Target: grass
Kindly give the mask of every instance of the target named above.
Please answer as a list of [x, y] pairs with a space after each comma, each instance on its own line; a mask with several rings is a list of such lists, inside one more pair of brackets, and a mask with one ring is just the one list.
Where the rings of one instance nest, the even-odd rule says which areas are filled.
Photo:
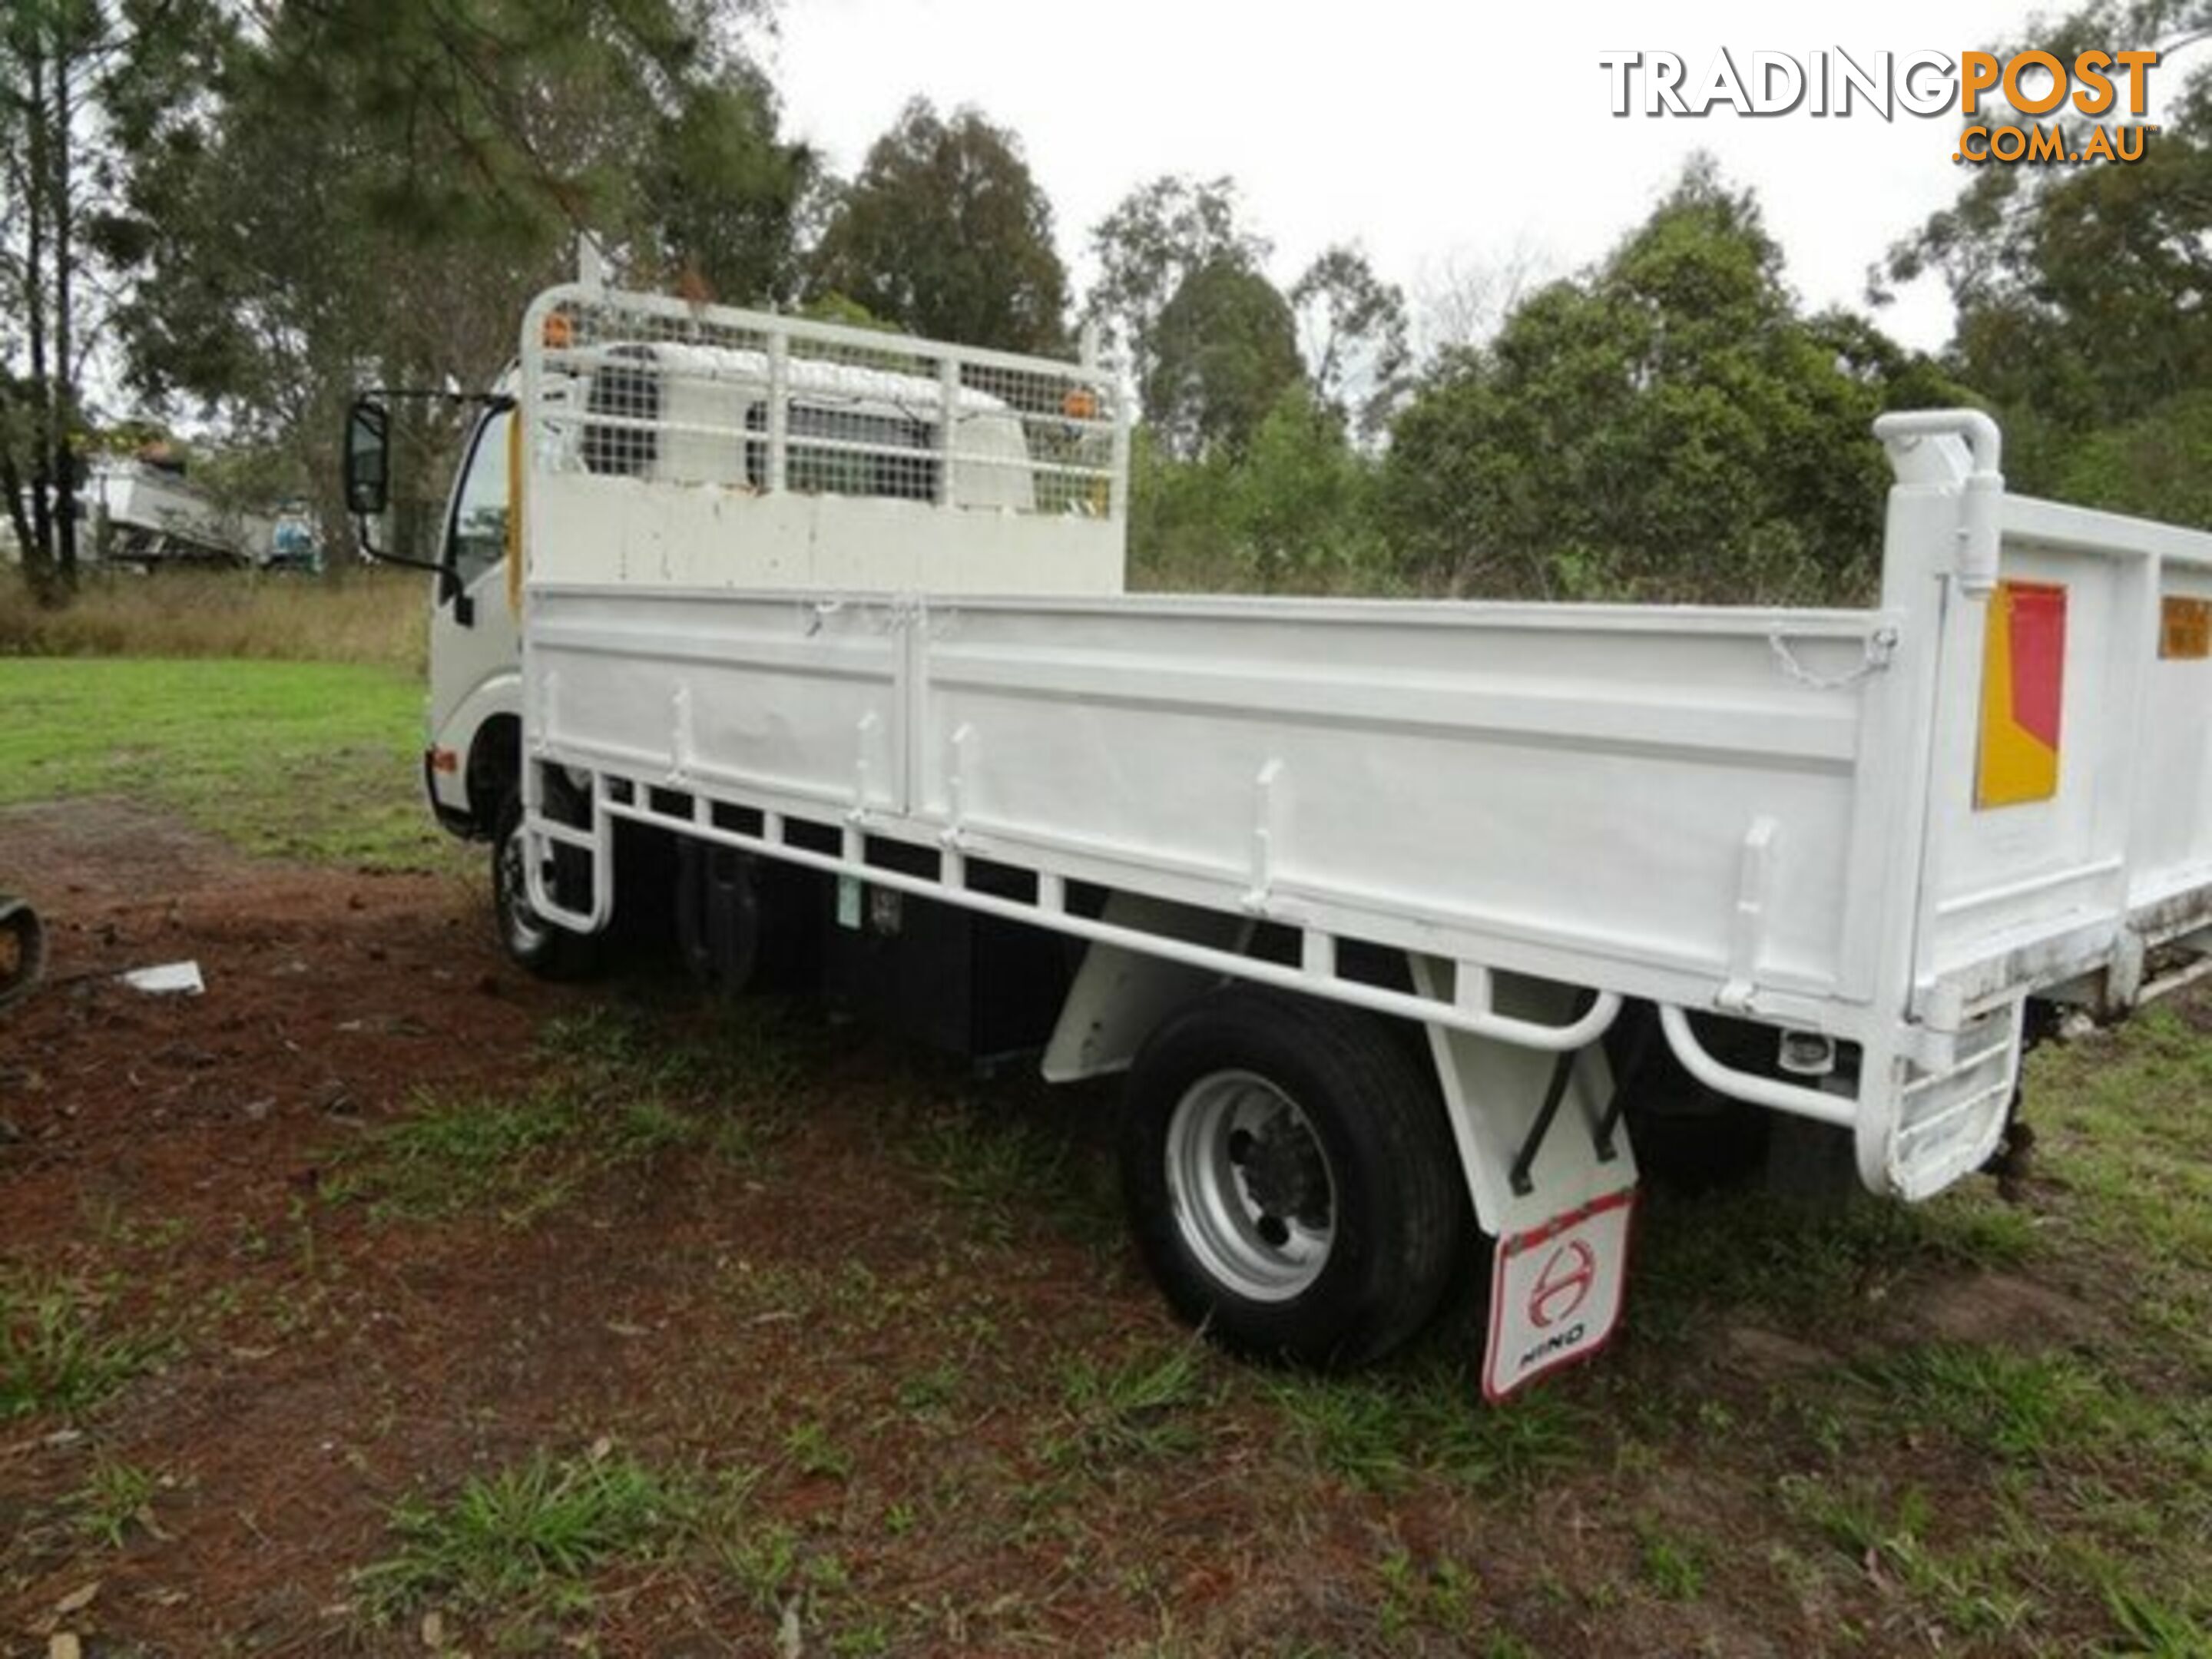
[[378, 1220], [431, 1221], [468, 1213], [494, 1213], [509, 1225], [528, 1225], [566, 1200], [579, 1178], [578, 1161], [568, 1156], [586, 1125], [572, 1095], [547, 1086], [513, 1097], [418, 1094], [408, 1114], [342, 1151], [335, 1177], [326, 1189], [336, 1200], [365, 1202]]
[[72, 1496], [73, 1522], [81, 1534], [109, 1548], [120, 1549], [134, 1529], [154, 1530], [151, 1502], [161, 1482], [154, 1473], [135, 1465], [103, 1456], [95, 1462], [84, 1486]]
[[1640, 1540], [1639, 1572], [1647, 1585], [1663, 1601], [1693, 1601], [1702, 1595], [1707, 1584], [1709, 1552], [1701, 1540], [1648, 1521], [1637, 1527]]
[[2130, 1590], [2114, 1590], [2107, 1600], [2118, 1635], [2106, 1652], [2131, 1659], [2202, 1659], [2212, 1651], [2212, 1627], [2197, 1615], [2170, 1603]]
[[791, 1467], [802, 1475], [810, 1478], [842, 1480], [851, 1478], [855, 1464], [851, 1453], [837, 1444], [824, 1425], [808, 1419], [796, 1423], [784, 1433], [781, 1449]]
[[2035, 1056], [2028, 1086], [2043, 1108], [2035, 1115], [2046, 1165], [2072, 1200], [2053, 1218], [2055, 1231], [2076, 1250], [2106, 1255], [2126, 1264], [2129, 1307], [2133, 1316], [2154, 1327], [2190, 1358], [2205, 1386], [2212, 1386], [2212, 1277], [2203, 1268], [2212, 1259], [2212, 1128], [2208, 1128], [2203, 1102], [2212, 1091], [2212, 1047], [2202, 1012], [2196, 1024], [2169, 1004], [2154, 1007], [2116, 1032]]
[[392, 1553], [358, 1571], [355, 1582], [373, 1611], [384, 1616], [432, 1604], [503, 1614], [571, 1613], [589, 1604], [591, 1577], [612, 1562], [648, 1558], [683, 1537], [696, 1515], [696, 1498], [686, 1488], [629, 1455], [608, 1452], [556, 1459], [540, 1451], [520, 1463], [465, 1480], [455, 1494], [441, 1501], [412, 1495], [392, 1506], [386, 1524], [396, 1546]]
[[[2197, 1599], [2212, 1485], [2212, 1414], [2197, 1402], [2179, 1336], [2154, 1322], [2142, 1343], [2091, 1350], [2057, 1331], [1970, 1340], [1900, 1336], [1887, 1310], [1909, 1311], [1921, 1282], [2002, 1272], [2065, 1283], [2118, 1243], [2169, 1262], [2183, 1306], [2203, 1267], [2152, 1247], [2197, 1225], [2184, 1170], [2212, 1133], [2164, 1110], [2194, 1088], [2197, 1032], [2157, 1018], [2106, 1046], [2137, 1109], [2052, 1095], [2052, 1157], [2077, 1132], [2101, 1138], [2085, 1162], [2067, 1148], [2041, 1212], [2011, 1209], [1973, 1188], [1914, 1212], [1864, 1205], [1816, 1214], [1751, 1195], [1654, 1202], [1630, 1341], [1605, 1365], [1491, 1411], [1480, 1406], [1466, 1333], [1445, 1333], [1375, 1372], [1327, 1378], [1229, 1367], [1199, 1342], [1015, 1324], [1003, 1340], [1048, 1340], [1051, 1364], [996, 1365], [997, 1341], [950, 1360], [942, 1340], [988, 1296], [963, 1278], [1015, 1261], [1097, 1173], [1079, 1137], [1003, 1114], [1015, 1089], [954, 1091], [926, 1063], [904, 1076], [911, 1107], [893, 1111], [884, 1155], [907, 1168], [931, 1256], [902, 1277], [853, 1261], [758, 1245], [744, 1320], [768, 1304], [832, 1352], [885, 1352], [886, 1334], [926, 1320], [939, 1338], [878, 1365], [811, 1368], [733, 1433], [779, 1509], [758, 1516], [653, 1466], [535, 1457], [394, 1510], [392, 1553], [362, 1574], [363, 1602], [381, 1611], [440, 1607], [544, 1647], [550, 1618], [578, 1636], [641, 1579], [732, 1597], [770, 1630], [794, 1617], [822, 1652], [896, 1651], [945, 1615], [882, 1590], [884, 1562], [1018, 1547], [1068, 1583], [1107, 1561], [1146, 1597], [1167, 1597], [1175, 1570], [1129, 1559], [1149, 1513], [1182, 1492], [1254, 1486], [1253, 1504], [1285, 1516], [1351, 1504], [1373, 1517], [1382, 1537], [1330, 1589], [1402, 1650], [1552, 1651], [1521, 1631], [1528, 1566], [1496, 1531], [1547, 1527], [1550, 1504], [1618, 1516], [1613, 1553], [1549, 1590], [1581, 1627], [1614, 1628], [1635, 1609], [1670, 1620], [1747, 1620], [1763, 1594], [1833, 1609], [1864, 1650], [2202, 1655], [2206, 1610]], [[544, 1032], [538, 1082], [501, 1098], [438, 1098], [361, 1142], [338, 1177], [383, 1213], [423, 1222], [488, 1209], [516, 1222], [539, 1218], [599, 1171], [649, 1164], [664, 1179], [721, 1152], [719, 1123], [763, 1115], [774, 1142], [799, 1133], [842, 1084], [817, 1080], [823, 1030], [772, 1002], [722, 1010], [710, 1024], [677, 1011], [617, 1006], [562, 1018]], [[1837, 1361], [1774, 1386], [1711, 1370], [1715, 1328], [1742, 1316], [1799, 1331]], [[944, 1485], [906, 1486], [893, 1447], [958, 1447], [984, 1425], [1001, 1451]], [[2090, 1218], [2081, 1194], [2130, 1177], [2143, 1184], [2132, 1205]], [[1045, 1629], [1042, 1599], [1000, 1612], [994, 1636]], [[1696, 1509], [1658, 1494], [1694, 1469]], [[2038, 1058], [2070, 1077], [2079, 1054]], [[1176, 1651], [1222, 1650], [1203, 1635]]]
[[755, 1116], [777, 1117], [783, 1104], [808, 1084], [814, 1063], [831, 1053], [834, 1037], [805, 1004], [759, 998], [660, 1012], [635, 1004], [605, 1003], [546, 1022], [538, 1042], [543, 1057], [563, 1071], [624, 1089], [694, 1094], [739, 1102]]
[[[1814, 1213], [1751, 1195], [1659, 1202], [1644, 1243], [1661, 1263], [1658, 1322], [1639, 1302], [1638, 1333], [1661, 1336], [1607, 1368], [1490, 1411], [1480, 1407], [1463, 1339], [1447, 1337], [1363, 1376], [1317, 1377], [1227, 1368], [1199, 1343], [1080, 1340], [1040, 1377], [912, 1359], [872, 1383], [821, 1382], [748, 1449], [787, 1482], [831, 1483], [846, 1494], [803, 1527], [750, 1529], [724, 1543], [720, 1567], [769, 1613], [793, 1605], [864, 1650], [878, 1628], [840, 1576], [851, 1565], [824, 1544], [865, 1525], [856, 1553], [891, 1547], [940, 1528], [972, 1542], [989, 1534], [1082, 1560], [1111, 1522], [1083, 1518], [1085, 1495], [1137, 1511], [1255, 1433], [1272, 1449], [1277, 1503], [1342, 1484], [1395, 1510], [1455, 1501], [1506, 1516], [1560, 1490], [1589, 1495], [1690, 1463], [1726, 1468], [1810, 1457], [1864, 1477], [1794, 1476], [1686, 1526], [1676, 1506], [1641, 1510], [1612, 1579], [1561, 1592], [1594, 1618], [1636, 1604], [1691, 1610], [1729, 1605], [1747, 1574], [1802, 1572], [1830, 1596], [1881, 1607], [1875, 1623], [2023, 1652], [2063, 1650], [2051, 1633], [2059, 1608], [2125, 1604], [2146, 1631], [2191, 1631], [2194, 1606], [2150, 1594], [2164, 1577], [2187, 1571], [2188, 1512], [2169, 1546], [2137, 1518], [2127, 1484], [2198, 1478], [2188, 1444], [2204, 1425], [2075, 1351], [1954, 1341], [1859, 1345], [1845, 1311], [1910, 1305], [1917, 1278], [2055, 1268], [2049, 1230], [1972, 1188], [1920, 1211], [1863, 1205]], [[908, 1080], [925, 1092], [888, 1143], [946, 1221], [923, 1230], [942, 1257], [916, 1284], [1018, 1252], [1094, 1174], [1078, 1139], [1033, 1121], [994, 1121], [1012, 1090], [946, 1095], [926, 1066]], [[681, 1089], [743, 1091], [749, 1069], [777, 1112], [809, 1100], [805, 1032], [772, 1008], [726, 1040], [635, 1009], [592, 1012], [550, 1030], [544, 1054], [610, 1101], [679, 1097]], [[1029, 1455], [977, 1492], [872, 1504], [884, 1423], [953, 1444], [974, 1421], [995, 1422]], [[1426, 1547], [1382, 1561], [1374, 1613], [1413, 1644], [1476, 1632], [1511, 1646], [1465, 1565]], [[1838, 1366], [1797, 1379], [1778, 1405], [1746, 1389], [1707, 1392], [1692, 1352], [1716, 1324], [1743, 1314], [1797, 1327], [1840, 1355]], [[834, 1343], [878, 1335], [899, 1286], [862, 1265], [801, 1257], [752, 1271], [777, 1310]], [[948, 1318], [960, 1292], [948, 1285], [901, 1317]], [[1912, 1474], [1931, 1459], [1940, 1511]], [[672, 1157], [692, 1157], [712, 1145], [669, 1137]], [[2090, 1488], [2115, 1474], [2127, 1478], [2094, 1502]], [[1768, 1542], [1745, 1557], [1743, 1528]]]
[[1870, 1369], [1898, 1407], [1939, 1425], [1966, 1443], [2011, 1463], [2063, 1462], [2095, 1455], [2122, 1438], [2127, 1392], [2111, 1378], [2068, 1353], [2035, 1354], [1965, 1343], [1939, 1342], [1888, 1357]]
[[709, 1133], [707, 1122], [652, 1096], [607, 1100], [564, 1078], [508, 1096], [420, 1094], [409, 1113], [340, 1150], [329, 1194], [337, 1200], [363, 1202], [378, 1220], [430, 1221], [467, 1214], [494, 1215], [507, 1226], [529, 1227], [564, 1204], [586, 1177], [609, 1168], [647, 1163], [677, 1149], [700, 1144]]
[[1480, 1603], [1480, 1585], [1472, 1572], [1460, 1563], [1444, 1559], [1424, 1564], [1404, 1548], [1394, 1548], [1384, 1555], [1376, 1568], [1382, 1595], [1377, 1612], [1378, 1632], [1393, 1650], [1402, 1650], [1417, 1630], [1431, 1627], [1448, 1638], [1461, 1638], [1468, 1633]]
[[0, 656], [109, 657], [313, 660], [389, 666], [419, 680], [428, 667], [426, 580], [418, 575], [387, 571], [348, 572], [343, 582], [287, 574], [172, 571], [142, 576], [125, 573], [88, 574], [73, 601], [54, 609], [38, 605], [15, 570], [0, 570]]
[[1142, 1352], [1119, 1362], [1103, 1362], [1089, 1355], [1079, 1355], [1066, 1366], [1063, 1391], [1069, 1422], [1066, 1429], [1047, 1442], [1048, 1461], [1114, 1462], [1167, 1457], [1192, 1451], [1202, 1441], [1195, 1416], [1206, 1403], [1207, 1352], [1194, 1340], [1187, 1340], [1163, 1351]]
[[1267, 1379], [1266, 1389], [1315, 1467], [1357, 1486], [1387, 1493], [1403, 1492], [1426, 1477], [1465, 1488], [1511, 1491], [1580, 1462], [1596, 1441], [1589, 1412], [1564, 1391], [1532, 1392], [1497, 1410], [1484, 1409], [1474, 1376], [1446, 1358], [1418, 1355], [1395, 1366], [1345, 1378], [1291, 1374]]
[[1790, 1476], [1780, 1482], [1778, 1491], [1784, 1510], [1814, 1525], [1835, 1547], [1856, 1559], [1918, 1544], [1929, 1522], [1930, 1510], [1926, 1495], [1918, 1486], [1908, 1485], [1892, 1498], [1876, 1484], [1863, 1480], [1836, 1483], [1809, 1476]]
[[1796, 1476], [1783, 1482], [1778, 1492], [1785, 1510], [1813, 1526], [1857, 1571], [1911, 1610], [1923, 1626], [2015, 1645], [2039, 1610], [2044, 1564], [2034, 1552], [2010, 1552], [1999, 1544], [1947, 1553], [1930, 1540], [1939, 1517], [1928, 1492], [1911, 1483], [1893, 1492], [1864, 1476], [1832, 1483]]
[[155, 803], [252, 854], [382, 868], [451, 866], [456, 847], [431, 821], [420, 795], [422, 689], [419, 679], [387, 667], [325, 663], [0, 659], [0, 702], [9, 713], [0, 726], [0, 804], [105, 794]]
[[604, 1006], [549, 1022], [539, 1043], [540, 1075], [520, 1087], [494, 1094], [419, 1092], [406, 1113], [337, 1151], [329, 1194], [337, 1200], [364, 1203], [379, 1220], [430, 1221], [467, 1214], [495, 1216], [509, 1227], [530, 1226], [564, 1205], [585, 1181], [615, 1168], [646, 1166], [688, 1150], [757, 1168], [784, 1124], [777, 1106], [788, 1075], [772, 1014], [754, 1021], [732, 1014], [738, 1037], [699, 1045], [654, 1028], [637, 1010]]
[[749, 1602], [762, 1612], [776, 1612], [784, 1603], [800, 1571], [802, 1546], [799, 1533], [787, 1523], [774, 1523], [735, 1528], [716, 1543], [717, 1565], [738, 1583]]
[[1693, 1340], [1717, 1318], [1741, 1312], [1809, 1331], [1826, 1328], [1838, 1309], [1881, 1298], [1891, 1287], [1935, 1267], [2018, 1267], [2032, 1256], [2038, 1244], [2027, 1217], [1972, 1186], [1931, 1205], [1912, 1207], [1856, 1197], [1830, 1211], [1755, 1192], [1687, 1200], [1662, 1191], [1650, 1194], [1650, 1224], [1640, 1231], [1632, 1306], [1638, 1330], [1668, 1340]]
[[970, 1236], [1000, 1246], [1012, 1243], [1028, 1231], [1046, 1225], [1078, 1242], [1120, 1237], [1121, 1224], [1118, 1191], [1103, 1164], [1081, 1156], [1063, 1134], [1005, 1109], [1005, 1103], [964, 1098], [944, 1103], [915, 1115], [898, 1138], [898, 1154], [927, 1185], [951, 1201]]
[[483, 1627], [495, 1651], [599, 1650], [588, 1630], [610, 1577], [658, 1572], [672, 1582], [729, 1590], [786, 1630], [805, 1623], [826, 1635], [829, 1652], [866, 1654], [891, 1650], [890, 1620], [857, 1593], [846, 1560], [817, 1537], [753, 1512], [758, 1470], [673, 1471], [617, 1449], [604, 1440], [586, 1452], [556, 1457], [542, 1449], [489, 1473], [471, 1476], [443, 1498], [416, 1492], [392, 1504], [386, 1517], [391, 1551], [351, 1574], [360, 1607], [378, 1623], [419, 1612], [452, 1613]]
[[167, 1335], [124, 1327], [115, 1319], [108, 1297], [78, 1281], [19, 1273], [0, 1276], [0, 1419], [42, 1414], [75, 1419], [103, 1404], [131, 1381], [157, 1366], [174, 1346]]

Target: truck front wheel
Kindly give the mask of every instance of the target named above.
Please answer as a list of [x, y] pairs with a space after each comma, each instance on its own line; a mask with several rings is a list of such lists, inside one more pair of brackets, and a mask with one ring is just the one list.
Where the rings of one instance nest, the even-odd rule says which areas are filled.
[[1125, 1196], [1146, 1265], [1179, 1314], [1235, 1352], [1328, 1368], [1378, 1358], [1414, 1334], [1433, 1314], [1462, 1255], [1468, 1213], [1456, 1152], [1434, 1085], [1380, 1019], [1345, 1007], [1239, 986], [1218, 992], [1171, 1016], [1147, 1042], [1132, 1070], [1120, 1150]]
[[573, 980], [588, 974], [597, 961], [597, 939], [565, 930], [538, 915], [531, 905], [526, 877], [526, 843], [522, 830], [523, 807], [519, 791], [512, 791], [505, 797], [496, 819], [491, 854], [491, 877], [495, 915], [501, 943], [510, 959], [536, 976], [550, 980]]

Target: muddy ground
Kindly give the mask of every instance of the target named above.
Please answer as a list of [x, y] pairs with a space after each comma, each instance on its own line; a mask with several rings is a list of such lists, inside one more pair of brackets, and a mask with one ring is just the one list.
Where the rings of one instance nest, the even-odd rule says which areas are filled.
[[[144, 809], [82, 801], [0, 812], [0, 885], [33, 889], [52, 937], [48, 986], [0, 1018], [0, 1262], [23, 1310], [45, 1296], [117, 1372], [76, 1404], [0, 1413], [0, 1653], [178, 1654], [498, 1650], [676, 1654], [927, 1652], [1718, 1653], [2078, 1651], [2107, 1637], [2107, 1611], [2068, 1586], [2016, 1617], [1917, 1583], [1872, 1539], [1856, 1554], [1818, 1492], [1939, 1493], [1916, 1534], [1930, 1559], [1971, 1551], [2003, 1515], [2047, 1516], [1955, 1437], [1886, 1434], [1853, 1394], [1827, 1419], [1791, 1402], [1798, 1388], [1925, 1339], [2094, 1347], [2101, 1328], [2071, 1285], [1954, 1261], [1869, 1257], [1862, 1304], [1786, 1329], [1730, 1311], [1690, 1340], [1639, 1340], [1501, 1425], [1475, 1403], [1473, 1293], [1413, 1370], [1310, 1389], [1193, 1349], [1142, 1279], [1113, 1213], [1102, 1091], [1050, 1096], [1016, 1079], [986, 1082], [799, 1010], [754, 1014], [736, 1053], [679, 988], [617, 993], [528, 981], [495, 954], [471, 872], [381, 875], [252, 861]], [[436, 1501], [533, 1457], [635, 1461], [712, 1501], [561, 1583], [380, 1591], [360, 1572], [395, 1555], [394, 1504]], [[447, 1207], [377, 1164], [383, 1136], [439, 1103], [514, 1101], [554, 1085], [669, 1103], [670, 1121], [611, 1152], [520, 1143], [511, 1171], [471, 1167]], [[119, 970], [188, 957], [206, 978], [204, 996], [149, 998], [115, 981]], [[102, 1533], [99, 1491], [117, 1468], [151, 1483]], [[669, 1069], [656, 1056], [696, 1045], [714, 1064]]]

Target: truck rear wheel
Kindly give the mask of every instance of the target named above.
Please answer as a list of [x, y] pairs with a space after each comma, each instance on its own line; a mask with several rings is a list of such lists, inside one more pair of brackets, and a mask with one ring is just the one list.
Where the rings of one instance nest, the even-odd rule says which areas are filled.
[[732, 996], [750, 988], [761, 959], [763, 922], [757, 861], [750, 855], [686, 837], [678, 844], [674, 915], [679, 956], [696, 982], [714, 994]]
[[519, 791], [512, 791], [505, 797], [496, 819], [491, 854], [491, 876], [495, 916], [501, 942], [509, 959], [538, 977], [557, 981], [574, 980], [586, 975], [597, 963], [598, 938], [572, 933], [538, 915], [531, 906], [526, 878], [526, 853], [522, 826], [523, 808]]
[[679, 956], [696, 983], [714, 994], [732, 995], [748, 991], [792, 992], [819, 988], [821, 921], [829, 904], [827, 880], [817, 872], [684, 836], [677, 842], [673, 921]]
[[1171, 1016], [1147, 1042], [1132, 1069], [1120, 1150], [1125, 1196], [1146, 1263], [1180, 1316], [1235, 1352], [1328, 1368], [1378, 1358], [1413, 1335], [1432, 1316], [1462, 1256], [1468, 1214], [1457, 1155], [1434, 1085], [1380, 1019], [1340, 1006], [1241, 986], [1219, 991]]

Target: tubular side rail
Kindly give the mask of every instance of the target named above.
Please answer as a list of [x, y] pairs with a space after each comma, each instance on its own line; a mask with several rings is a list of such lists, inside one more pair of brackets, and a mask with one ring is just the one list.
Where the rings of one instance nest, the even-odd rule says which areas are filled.
[[[1038, 893], [1034, 903], [976, 891], [959, 879], [957, 861], [948, 860], [941, 878], [914, 875], [866, 862], [858, 832], [848, 829], [843, 852], [833, 854], [801, 848], [781, 837], [781, 815], [763, 812], [763, 834], [756, 835], [712, 823], [696, 807], [690, 814], [661, 811], [651, 805], [653, 785], [634, 781], [632, 799], [610, 799], [594, 775], [595, 814], [680, 832], [696, 839], [866, 883], [870, 886], [957, 905], [989, 916], [1050, 927], [1070, 935], [1282, 989], [1319, 995], [1380, 1013], [1409, 1018], [1547, 1053], [1579, 1050], [1605, 1034], [1619, 1015], [1623, 1001], [1616, 993], [1597, 991], [1590, 1007], [1572, 1022], [1554, 1025], [1498, 1013], [1488, 1003], [1488, 972], [1472, 963], [1457, 969], [1483, 988], [1478, 996], [1462, 1000], [1426, 997], [1309, 970], [1303, 963], [1323, 953], [1301, 951], [1300, 965], [1279, 963], [1075, 914], [1066, 908], [1066, 880], [1048, 872], [1037, 872]], [[532, 903], [538, 903], [538, 871], [531, 869]], [[594, 882], [594, 909], [609, 884]]]
[[1672, 1052], [1695, 1079], [1717, 1091], [1742, 1101], [1842, 1127], [1855, 1127], [1857, 1117], [1856, 1103], [1818, 1091], [1741, 1071], [1720, 1062], [1706, 1050], [1692, 1028], [1686, 1010], [1662, 1003], [1658, 1009], [1661, 1024]]
[[[594, 774], [590, 791], [591, 827], [587, 831], [542, 817], [538, 786], [526, 781], [524, 878], [529, 904], [538, 915], [573, 932], [592, 934], [604, 929], [612, 918], [615, 898], [611, 858], [613, 826], [600, 779]], [[591, 908], [582, 911], [561, 903], [546, 878], [539, 848], [549, 845], [566, 847], [588, 854], [592, 861]], [[525, 767], [526, 780], [536, 769]]]

